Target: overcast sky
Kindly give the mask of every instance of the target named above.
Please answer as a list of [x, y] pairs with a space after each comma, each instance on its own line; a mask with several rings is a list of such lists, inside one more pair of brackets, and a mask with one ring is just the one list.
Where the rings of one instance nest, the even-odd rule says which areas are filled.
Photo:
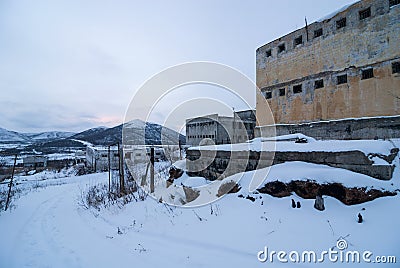
[[[35, 132], [52, 130], [79, 131], [98, 126], [114, 126], [122, 122], [126, 110], [135, 91], [149, 78], [168, 67], [189, 61], [211, 61], [229, 65], [255, 80], [255, 50], [260, 46], [304, 26], [305, 15], [310, 23], [355, 0], [336, 0], [224, 1], [211, 0], [193, 1], [125, 1], [25, 0], [0, 0], [0, 7], [0, 127], [21, 132]], [[254, 99], [249, 99], [250, 105], [255, 105]]]

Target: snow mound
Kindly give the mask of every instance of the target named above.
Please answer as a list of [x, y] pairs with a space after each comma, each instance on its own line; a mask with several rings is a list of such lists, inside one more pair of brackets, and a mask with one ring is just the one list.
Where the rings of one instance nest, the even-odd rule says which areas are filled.
[[[375, 153], [376, 154], [389, 155], [395, 146], [391, 141], [383, 140], [316, 140], [313, 138], [299, 133], [297, 134], [293, 134], [267, 138], [256, 138], [245, 143], [216, 145], [210, 146], [198, 146], [189, 148], [189, 150], [232, 151], [268, 151], [291, 152], [336, 152], [359, 151], [363, 152], [366, 155]], [[305, 143], [296, 143], [298, 139], [308, 141]]]

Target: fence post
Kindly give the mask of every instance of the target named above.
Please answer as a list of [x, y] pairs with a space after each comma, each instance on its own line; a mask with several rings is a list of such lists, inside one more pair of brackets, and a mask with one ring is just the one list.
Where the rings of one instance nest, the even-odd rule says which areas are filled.
[[152, 146], [150, 153], [150, 192], [153, 193], [154, 191], [154, 161], [155, 163], [154, 155], [154, 149]]
[[119, 162], [119, 166], [120, 184], [120, 193], [125, 193], [124, 180], [124, 166], [123, 168], [124, 163], [123, 158], [123, 152], [122, 152], [120, 147], [120, 143], [119, 142], [117, 143], [118, 147]]
[[181, 141], [178, 136], [179, 153], [179, 159], [182, 160], [182, 146]]
[[109, 193], [111, 190], [111, 165], [110, 161], [111, 163], [110, 148], [111, 145], [109, 145], [108, 148], [108, 187], [109, 185], [108, 189]]
[[15, 169], [17, 157], [17, 155], [16, 153], [14, 160], [13, 168], [12, 173], [11, 179], [10, 181], [8, 194], [5, 208], [5, 210], [6, 212], [8, 208], [11, 195], [11, 191], [13, 180]]

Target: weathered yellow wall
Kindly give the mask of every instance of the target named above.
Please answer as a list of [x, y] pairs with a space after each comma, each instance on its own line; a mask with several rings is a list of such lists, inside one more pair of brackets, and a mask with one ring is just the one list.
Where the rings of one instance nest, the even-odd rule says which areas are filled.
[[[400, 61], [400, 5], [390, 8], [387, 0], [366, 0], [355, 4], [329, 20], [314, 23], [309, 26], [309, 42], [306, 41], [306, 32], [305, 27], [257, 49], [257, 85], [263, 91], [272, 91], [273, 98], [268, 100], [275, 118], [275, 123], [295, 123], [333, 119], [396, 115], [400, 114], [400, 74], [392, 74], [391, 62]], [[374, 67], [374, 78], [361, 81], [361, 70], [367, 67]], [[358, 11], [371, 6], [372, 17], [360, 21]], [[336, 85], [336, 75], [345, 73], [348, 75], [348, 84]], [[336, 19], [347, 16], [347, 27], [336, 30]], [[304, 44], [293, 49], [293, 40], [302, 33]], [[260, 101], [265, 101], [263, 96], [257, 95], [257, 118], [263, 118], [263, 111], [258, 109]], [[303, 83], [303, 93], [293, 94], [292, 85]], [[321, 27], [324, 29], [324, 35], [313, 40], [313, 31]], [[314, 89], [314, 80], [324, 79], [324, 88]], [[284, 42], [286, 46], [286, 51], [278, 55], [277, 46]], [[278, 96], [276, 91], [282, 87], [286, 88], [286, 96]], [[272, 48], [272, 57], [266, 57], [265, 52]]]

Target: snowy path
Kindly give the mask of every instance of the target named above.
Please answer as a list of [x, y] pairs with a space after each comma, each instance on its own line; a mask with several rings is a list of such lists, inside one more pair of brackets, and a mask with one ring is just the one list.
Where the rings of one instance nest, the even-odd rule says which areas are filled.
[[[400, 257], [400, 246], [398, 226], [399, 218], [392, 209], [400, 205], [400, 197], [382, 198], [369, 203], [348, 207], [332, 198], [325, 198], [327, 210], [321, 213], [313, 209], [313, 200], [304, 200], [295, 196], [284, 198], [274, 198], [265, 195], [257, 197], [255, 203], [230, 194], [213, 205], [213, 215], [209, 205], [195, 209], [180, 209], [168, 207], [149, 198], [143, 202], [134, 202], [122, 208], [113, 207], [99, 211], [84, 209], [77, 204], [81, 190], [97, 183], [107, 181], [107, 174], [95, 174], [78, 177], [50, 180], [64, 184], [50, 186], [31, 192], [15, 201], [16, 208], [0, 214], [0, 267], [145, 267], [267, 267], [318, 267], [318, 264], [303, 264], [259, 263], [255, 254], [266, 246], [273, 250], [311, 250], [322, 251], [332, 247], [340, 237], [346, 237], [352, 250], [370, 250], [377, 254], [388, 254]], [[290, 204], [291, 197], [302, 202], [302, 209], [291, 209]], [[365, 217], [365, 223], [361, 224], [356, 223], [355, 218], [360, 211]], [[342, 264], [325, 262], [322, 267], [341, 267]], [[396, 264], [379, 264], [378, 267], [397, 267]], [[365, 263], [349, 265], [353, 267], [365, 267]], [[117, 233], [118, 227], [123, 233]]]
[[0, 265], [2, 267], [80, 267], [81, 260], [79, 255], [76, 254], [76, 250], [84, 248], [85, 237], [81, 234], [91, 231], [79, 215], [77, 207], [77, 196], [79, 188], [79, 183], [75, 182], [74, 183], [48, 187], [22, 197], [17, 203], [18, 208], [0, 217], [1, 226], [8, 226], [8, 230], [3, 241], [8, 241], [10, 245], [3, 245], [0, 254], [1, 262], [5, 261], [4, 266]]
[[[110, 259], [104, 253], [91, 250], [95, 247], [107, 246], [105, 239], [100, 239], [94, 228], [80, 216], [81, 210], [78, 205], [79, 191], [85, 182], [72, 181], [72, 183], [55, 186], [49, 186], [36, 192], [31, 193], [17, 201], [17, 208], [0, 216], [0, 226], [7, 226], [7, 232], [3, 232], [2, 241], [7, 241], [7, 245], [2, 244], [0, 254], [0, 267], [90, 267], [94, 260], [101, 264]], [[107, 248], [107, 252], [114, 253]]]
[[[114, 267], [117, 262], [119, 267], [132, 267], [132, 263], [140, 263], [145, 267], [157, 267], [160, 263], [160, 258], [169, 267], [177, 263], [185, 262], [192, 267], [196, 267], [196, 259], [190, 259], [190, 255], [200, 256], [198, 264], [203, 263], [202, 256], [211, 255], [214, 263], [219, 261], [223, 266], [227, 257], [235, 255], [237, 260], [242, 260], [244, 264], [250, 260], [255, 260], [253, 252], [246, 250], [241, 250], [217, 241], [196, 241], [185, 235], [166, 232], [156, 228], [137, 231], [133, 228], [124, 227], [104, 217], [92, 213], [79, 207], [77, 199], [81, 188], [85, 188], [85, 181], [77, 182], [73, 179], [71, 183], [47, 187], [22, 197], [16, 202], [17, 208], [0, 215], [0, 227], [8, 231], [2, 231], [0, 247], [0, 267]], [[124, 235], [117, 235], [118, 226], [124, 231]], [[179, 254], [174, 254], [174, 248], [179, 250]], [[152, 216], [147, 213], [146, 217], [151, 220]], [[142, 247], [151, 244], [151, 249]], [[162, 215], [168, 217], [165, 210]], [[186, 252], [181, 255], [183, 247]]]

